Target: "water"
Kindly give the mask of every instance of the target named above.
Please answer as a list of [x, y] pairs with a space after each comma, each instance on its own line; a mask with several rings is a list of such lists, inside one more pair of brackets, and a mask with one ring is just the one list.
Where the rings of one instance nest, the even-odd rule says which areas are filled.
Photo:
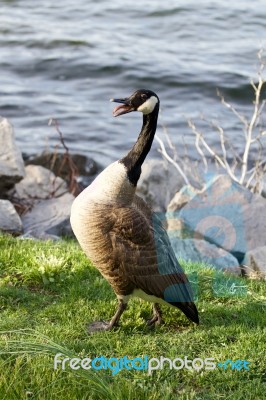
[[[55, 3], [51, 0], [10, 0], [0, 2], [0, 115], [9, 118], [14, 126], [18, 143], [25, 153], [35, 153], [58, 143], [58, 137], [54, 129], [48, 126], [48, 120], [52, 117], [57, 119], [70, 150], [91, 156], [104, 165], [122, 156], [135, 140], [141, 125], [141, 117], [137, 112], [117, 118], [112, 117], [113, 104], [109, 103], [109, 98], [129, 96], [135, 89], [143, 87], [156, 91], [162, 100], [159, 123], [167, 126], [170, 135], [180, 154], [184, 151], [182, 137], [186, 142], [189, 155], [195, 158], [194, 136], [187, 124], [187, 118], [193, 118], [201, 127], [200, 114], [204, 114], [206, 118], [219, 121], [240, 152], [242, 145], [242, 132], [241, 125], [234, 115], [223, 107], [216, 95], [216, 87], [245, 114], [251, 115], [252, 93], [249, 84], [250, 77], [256, 77], [257, 63], [256, 54], [262, 45], [266, 45], [266, 9], [264, 0], [230, 2], [223, 0], [215, 1], [193, 0], [171, 1], [145, 0], [141, 2], [109, 1], [67, 0]], [[218, 146], [219, 135], [212, 129], [203, 128], [212, 146]], [[156, 142], [150, 156], [158, 156]]]

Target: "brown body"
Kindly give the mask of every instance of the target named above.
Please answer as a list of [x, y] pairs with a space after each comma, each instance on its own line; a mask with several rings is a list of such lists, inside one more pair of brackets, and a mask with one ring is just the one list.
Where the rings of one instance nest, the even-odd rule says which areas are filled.
[[[172, 250], [168, 237], [159, 220], [152, 212], [149, 206], [139, 197], [135, 193], [136, 188], [129, 181], [124, 179], [125, 167], [117, 162], [112, 164], [98, 176], [91, 186], [84, 190], [73, 203], [71, 215], [71, 223], [75, 234], [84, 252], [110, 284], [119, 299], [123, 299], [126, 304], [130, 296], [137, 296], [154, 302], [171, 304], [183, 310], [183, 303], [185, 303], [189, 310], [193, 311], [192, 295], [187, 278], [180, 266]], [[165, 301], [165, 290], [173, 285], [177, 285], [179, 300]], [[112, 186], [111, 179], [113, 169], [117, 171]], [[109, 184], [108, 194], [105, 190], [107, 179]]]
[[116, 313], [109, 324], [102, 321], [94, 323], [93, 330], [110, 329], [117, 324], [130, 296], [136, 296], [154, 303], [154, 315], [149, 324], [161, 321], [161, 314], [158, 303], [169, 304], [182, 310], [188, 318], [198, 324], [198, 315], [189, 282], [175, 256], [168, 237], [159, 220], [145, 202], [135, 194], [137, 183], [141, 173], [141, 167], [151, 147], [157, 124], [157, 118], [159, 110], [159, 98], [153, 91], [139, 90], [127, 99], [116, 99], [122, 106], [115, 107], [114, 116], [133, 111], [139, 111], [143, 113], [143, 126], [136, 143], [125, 157], [109, 165], [74, 201], [71, 211], [71, 224], [74, 232], [82, 248], [88, 257], [111, 285], [119, 300], [119, 305]]

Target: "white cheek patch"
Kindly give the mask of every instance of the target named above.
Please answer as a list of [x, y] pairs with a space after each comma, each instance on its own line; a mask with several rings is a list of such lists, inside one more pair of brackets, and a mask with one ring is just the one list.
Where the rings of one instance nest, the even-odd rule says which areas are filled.
[[139, 111], [143, 113], [143, 114], [147, 114], [151, 113], [154, 109], [158, 101], [157, 97], [153, 96], [152, 96], [145, 102], [140, 106], [138, 107], [137, 111]]

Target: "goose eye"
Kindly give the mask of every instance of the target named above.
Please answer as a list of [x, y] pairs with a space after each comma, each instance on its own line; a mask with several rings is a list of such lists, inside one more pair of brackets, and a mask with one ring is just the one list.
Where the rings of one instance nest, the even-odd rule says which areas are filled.
[[142, 94], [141, 97], [144, 101], [145, 100], [147, 99], [147, 95], [146, 94]]

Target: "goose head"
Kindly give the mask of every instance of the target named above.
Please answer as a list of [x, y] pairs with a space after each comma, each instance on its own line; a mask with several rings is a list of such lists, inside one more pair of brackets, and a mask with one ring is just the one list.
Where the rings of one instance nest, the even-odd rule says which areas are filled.
[[113, 112], [113, 116], [118, 116], [135, 111], [143, 112], [143, 115], [147, 115], [153, 113], [154, 111], [158, 112], [159, 106], [159, 99], [157, 95], [153, 91], [142, 89], [136, 91], [130, 96], [126, 98], [118, 98], [109, 100], [112, 102], [120, 103], [122, 104], [114, 108]]

